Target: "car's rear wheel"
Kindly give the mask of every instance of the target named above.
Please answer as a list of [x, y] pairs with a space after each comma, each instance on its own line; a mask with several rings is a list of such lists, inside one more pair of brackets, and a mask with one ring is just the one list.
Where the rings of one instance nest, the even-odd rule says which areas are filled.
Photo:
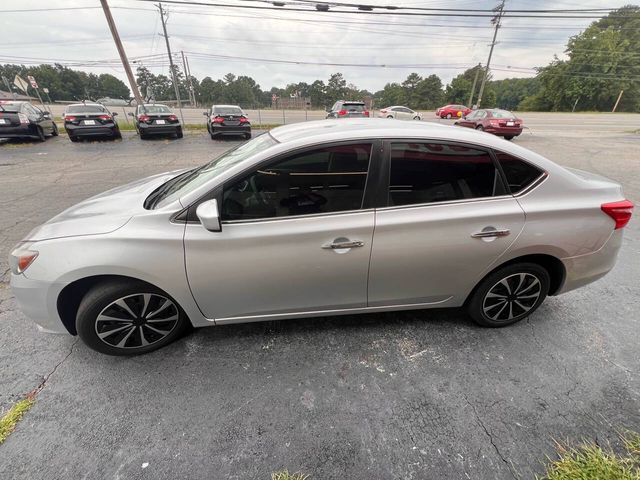
[[79, 138], [71, 134], [68, 135], [70, 141], [76, 143], [74, 142], [78, 142]]
[[446, 114], [446, 118], [449, 119], [453, 118], [452, 117], [452, 115], [453, 114], [450, 113]]
[[183, 334], [189, 323], [186, 315], [175, 301], [159, 289], [147, 284], [133, 280], [103, 282], [93, 287], [82, 299], [76, 317], [76, 327], [79, 336], [91, 349], [110, 355], [133, 355], [147, 353], [162, 347], [178, 338]]
[[59, 134], [58, 128], [56, 124], [54, 122], [52, 130], [52, 135], [53, 137], [57, 137]]
[[394, 118], [393, 115], [389, 115], [385, 118], [392, 119]]
[[501, 327], [515, 323], [532, 314], [544, 300], [548, 294], [550, 283], [550, 277], [548, 271], [538, 264], [524, 262], [507, 266], [492, 273], [483, 279], [474, 291], [467, 304], [467, 312], [475, 322], [483, 326], [492, 327]]
[[183, 132], [181, 127], [178, 127], [176, 130], [176, 137], [179, 139], [183, 138]]
[[515, 137], [513, 136], [505, 136], [504, 138], [509, 141], [513, 139]]
[[249, 138], [250, 140], [252, 136], [251, 133], [245, 133], [244, 136], [244, 138], [248, 140]]
[[478, 125], [477, 127], [476, 125], [476, 130], [480, 131], [484, 131], [484, 129], [482, 125]]
[[113, 138], [116, 139], [122, 139], [122, 135], [119, 129], [118, 128], [114, 130]]
[[38, 126], [37, 129], [36, 133], [37, 135], [37, 140], [41, 142], [43, 142], [47, 139], [46, 138], [44, 131], [42, 127]]

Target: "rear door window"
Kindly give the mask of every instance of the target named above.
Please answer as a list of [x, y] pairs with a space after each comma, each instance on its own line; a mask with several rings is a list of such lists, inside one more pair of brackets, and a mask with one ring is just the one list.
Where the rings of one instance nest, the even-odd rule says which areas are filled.
[[421, 204], [497, 196], [506, 193], [501, 176], [489, 152], [481, 149], [452, 144], [432, 143], [411, 143], [399, 142], [391, 144], [390, 159], [390, 178], [388, 190], [388, 206], [395, 206]]
[[511, 193], [517, 194], [523, 191], [538, 179], [544, 172], [531, 164], [504, 152], [494, 151], [500, 165], [504, 173]]

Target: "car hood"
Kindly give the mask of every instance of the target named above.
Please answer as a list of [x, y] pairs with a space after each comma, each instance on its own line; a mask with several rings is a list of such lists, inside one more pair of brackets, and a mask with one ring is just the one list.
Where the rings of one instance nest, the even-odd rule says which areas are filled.
[[134, 215], [145, 211], [143, 205], [144, 200], [151, 192], [168, 180], [182, 173], [188, 169], [183, 169], [155, 175], [112, 189], [83, 201], [65, 210], [42, 225], [32, 230], [24, 240], [29, 241], [37, 241], [74, 236], [103, 234], [112, 232], [124, 226]]

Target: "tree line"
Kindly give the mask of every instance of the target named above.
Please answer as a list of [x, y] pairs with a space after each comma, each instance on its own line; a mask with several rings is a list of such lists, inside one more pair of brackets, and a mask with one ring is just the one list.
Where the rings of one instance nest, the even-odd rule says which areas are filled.
[[[624, 91], [617, 111], [636, 112], [640, 110], [640, 6], [627, 6], [611, 12], [608, 16], [594, 22], [583, 32], [569, 38], [566, 49], [567, 60], [554, 59], [548, 66], [538, 68], [535, 78], [513, 78], [494, 81], [489, 71], [481, 106], [505, 108], [511, 110], [561, 111], [582, 110], [610, 111], [620, 92]], [[310, 108], [326, 108], [339, 99], [360, 100], [369, 97], [373, 99], [376, 109], [392, 105], [405, 105], [417, 110], [430, 110], [448, 103], [468, 104], [474, 80], [478, 78], [473, 103], [477, 102], [477, 91], [486, 70], [478, 65], [454, 77], [446, 87], [436, 74], [422, 76], [417, 73], [410, 73], [404, 81], [388, 83], [381, 90], [374, 92], [360, 89], [346, 80], [342, 73], [333, 73], [326, 81], [300, 82], [264, 90], [251, 76], [229, 73], [219, 80], [206, 76], [200, 80], [195, 77], [187, 78], [178, 66], [174, 65], [181, 98], [185, 102], [191, 85], [199, 105], [205, 106], [217, 103], [238, 104], [246, 108], [265, 107], [271, 106], [273, 94], [279, 97], [301, 96], [310, 99]], [[7, 64], [0, 66], [0, 74], [12, 80], [15, 74], [35, 76], [40, 85], [49, 88], [51, 100], [76, 100], [106, 97], [130, 99], [130, 91], [124, 83], [110, 74], [97, 75], [74, 70], [61, 65], [28, 66]], [[143, 97], [160, 100], [176, 100], [171, 75], [155, 74], [142, 65], [136, 70], [136, 80]]]

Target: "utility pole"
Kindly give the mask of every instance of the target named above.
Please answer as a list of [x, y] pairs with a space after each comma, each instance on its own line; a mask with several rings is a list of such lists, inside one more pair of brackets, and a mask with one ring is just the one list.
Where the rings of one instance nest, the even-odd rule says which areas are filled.
[[115, 24], [106, 0], [100, 0], [107, 22], [111, 32], [128, 79], [134, 97], [138, 105], [143, 105], [143, 101], [130, 66]]
[[612, 110], [612, 113], [615, 113], [616, 110], [623, 94], [624, 90], [621, 90], [619, 96], [618, 96], [614, 106]]
[[470, 108], [472, 108], [473, 103], [473, 99], [475, 92], [476, 87], [479, 74], [482, 68], [480, 62], [477, 67], [469, 99], [468, 106]]
[[182, 60], [183, 64], [183, 67], [188, 86], [189, 91], [188, 92], [189, 96], [189, 100], [191, 107], [195, 107], [195, 100], [193, 96], [193, 88], [191, 78], [189, 71], [187, 67], [185, 56], [183, 51], [181, 51]]
[[195, 89], [193, 88], [192, 77], [189, 64], [188, 57], [185, 56], [187, 72], [188, 72], [189, 82], [190, 87], [193, 97], [194, 106], [197, 106], [197, 101], [195, 93]]
[[182, 111], [182, 107], [176, 73], [174, 65], [170, 48], [169, 38], [167, 33], [166, 24], [166, 20], [164, 11], [161, 2], [156, 6], [159, 8], [162, 24], [167, 51], [169, 59], [170, 67], [177, 103], [178, 108], [180, 113], [182, 123], [184, 126], [184, 119]]
[[481, 84], [477, 102], [478, 108], [482, 107], [481, 106], [482, 97], [489, 72], [490, 64], [494, 47], [496, 44], [496, 39], [498, 31], [500, 27], [502, 17], [505, 4], [505, 0], [502, 0], [500, 4], [493, 11], [497, 11], [497, 15], [493, 17], [491, 21], [495, 26], [494, 33], [486, 66], [483, 78]]

